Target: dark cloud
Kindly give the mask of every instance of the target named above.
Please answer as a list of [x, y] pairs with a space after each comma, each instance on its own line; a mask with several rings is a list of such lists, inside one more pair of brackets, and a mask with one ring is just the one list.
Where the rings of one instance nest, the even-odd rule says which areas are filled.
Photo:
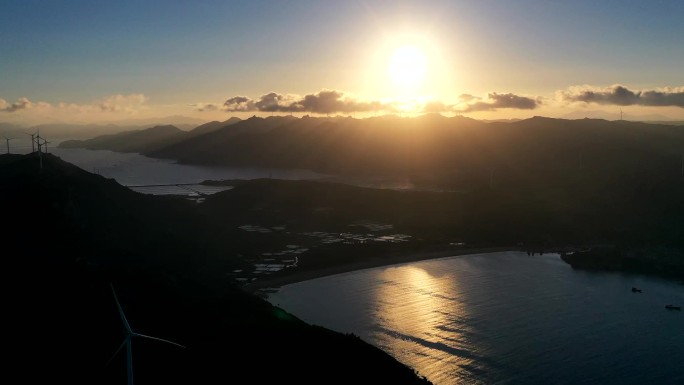
[[621, 85], [614, 85], [607, 88], [599, 88], [588, 86], [576, 86], [559, 92], [560, 99], [564, 101], [626, 106], [632, 105], [653, 106], [671, 106], [684, 107], [684, 87], [673, 88], [669, 87], [659, 90], [633, 91]]
[[[467, 105], [458, 112], [492, 111], [500, 108], [523, 109], [535, 109], [541, 102], [537, 99], [533, 99], [528, 97], [520, 96], [510, 93], [505, 94], [489, 93], [486, 101], [478, 101]], [[469, 100], [476, 100], [470, 95], [463, 95], [460, 97], [466, 96], [470, 97]]]
[[13, 103], [9, 103], [3, 99], [0, 99], [0, 111], [5, 112], [10, 112], [8, 113], [15, 112], [21, 110], [27, 109], [33, 106], [33, 104], [28, 98], [22, 97]]
[[299, 110], [294, 105], [296, 102], [296, 97], [289, 96], [273, 92], [263, 95], [256, 101], [254, 103], [256, 110], [266, 112], [295, 112]]
[[684, 107], [684, 87], [677, 88], [671, 88], [665, 91], [658, 91], [654, 90], [641, 92], [639, 98], [643, 105], [650, 106], [671, 106]]
[[338, 113], [361, 112], [389, 110], [393, 109], [388, 104], [384, 104], [379, 101], [361, 101], [347, 96], [343, 93], [338, 91], [325, 90], [315, 94], [306, 95], [300, 103], [301, 107], [306, 111], [317, 113]]
[[223, 105], [222, 109], [226, 111], [252, 111], [256, 110], [253, 102], [250, 98], [242, 96], [237, 96], [227, 100]]
[[366, 112], [371, 111], [393, 110], [390, 104], [377, 101], [363, 101], [352, 97], [340, 91], [330, 90], [324, 90], [314, 94], [309, 94], [302, 97], [294, 95], [284, 95], [273, 92], [266, 94], [255, 100], [243, 96], [239, 96], [228, 99], [223, 105], [222, 109], [231, 112], [250, 111], [273, 112], [304, 112], [325, 114], [338, 113]]
[[[324, 90], [304, 96], [286, 95], [273, 92], [263, 95], [257, 99], [253, 99], [243, 96], [238, 96], [228, 99], [220, 109], [230, 112], [246, 112], [257, 111], [261, 112], [314, 113], [322, 114], [387, 111], [394, 112], [402, 110], [400, 101], [361, 100], [343, 92], [335, 90]], [[490, 111], [501, 108], [528, 109], [533, 109], [542, 103], [538, 100], [510, 93], [506, 94], [490, 93], [486, 99], [466, 94], [459, 96], [459, 103], [455, 105], [450, 105], [437, 101], [430, 101], [422, 104], [422, 112], [463, 112]]]

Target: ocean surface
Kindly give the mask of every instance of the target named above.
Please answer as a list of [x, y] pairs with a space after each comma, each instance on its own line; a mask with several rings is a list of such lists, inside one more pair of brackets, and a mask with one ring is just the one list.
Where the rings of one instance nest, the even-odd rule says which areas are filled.
[[[649, 276], [618, 273], [574, 270], [555, 254], [529, 256], [522, 252], [503, 252], [454, 257], [357, 271], [288, 285], [269, 295], [269, 301], [308, 322], [346, 333], [353, 333], [386, 351], [438, 385], [457, 384], [684, 384], [684, 311], [666, 310], [667, 304], [684, 306], [684, 284]], [[643, 293], [631, 293], [631, 287], [641, 288]]]
[[[363, 187], [405, 190], [415, 188], [412, 182], [406, 178], [389, 177], [385, 176], [343, 177], [323, 174], [308, 170], [296, 169], [241, 167], [200, 166], [179, 164], [172, 160], [151, 158], [135, 153], [121, 153], [105, 150], [70, 149], [50, 147], [49, 152], [89, 172], [115, 179], [119, 183], [141, 193], [160, 195], [173, 194], [180, 195], [210, 194], [224, 190], [224, 187], [199, 185], [200, 182], [207, 180], [244, 180], [266, 178], [289, 180], [318, 180], [343, 183]], [[30, 140], [17, 148], [25, 153], [30, 152]], [[167, 186], [176, 184], [192, 184], [192, 186]]]
[[306, 170], [286, 169], [275, 169], [236, 167], [220, 167], [198, 166], [178, 164], [172, 160], [150, 158], [136, 153], [121, 153], [104, 150], [49, 148], [50, 153], [87, 171], [111, 178], [123, 185], [149, 185], [198, 183], [205, 180], [250, 179], [268, 178], [297, 180], [304, 179], [319, 179], [325, 177], [325, 175]]

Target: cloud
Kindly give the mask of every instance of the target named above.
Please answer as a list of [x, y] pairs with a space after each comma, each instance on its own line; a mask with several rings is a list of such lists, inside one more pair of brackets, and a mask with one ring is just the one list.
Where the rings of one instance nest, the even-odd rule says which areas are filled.
[[93, 116], [107, 114], [118, 114], [123, 113], [130, 114], [135, 113], [144, 108], [144, 104], [148, 98], [142, 94], [137, 94], [123, 95], [117, 94], [89, 103], [82, 104], [61, 102], [54, 104], [39, 101], [34, 102], [25, 97], [19, 98], [15, 103], [8, 103], [5, 99], [0, 99], [0, 112], [17, 113], [20, 111], [25, 111], [32, 116], [49, 116], [53, 118], [61, 115], [68, 116], [71, 118], [77, 115], [84, 115]]
[[[534, 109], [541, 103], [539, 99], [534, 99], [509, 93], [505, 94], [493, 93], [489, 93], [487, 101], [478, 101], [473, 103], [467, 104], [464, 108], [460, 109], [460, 112], [492, 111], [500, 108], [521, 109]], [[472, 95], [464, 95], [468, 97]], [[476, 100], [471, 98], [470, 98], [470, 100]]]
[[229, 99], [223, 104], [222, 109], [225, 111], [235, 112], [240, 111], [253, 111], [257, 110], [252, 99], [242, 96], [237, 96]]
[[256, 110], [266, 112], [297, 112], [303, 110], [297, 106], [298, 100], [297, 96], [279, 94], [271, 91], [270, 93], [263, 95], [256, 101], [253, 104]]
[[379, 101], [361, 101], [346, 95], [339, 91], [325, 90], [315, 94], [306, 95], [299, 104], [305, 111], [317, 113], [338, 113], [380, 111], [392, 109], [389, 103], [383, 103]]
[[454, 106], [448, 105], [443, 103], [439, 101], [428, 101], [423, 105], [422, 112], [428, 113], [432, 113], [449, 112], [454, 110]]
[[220, 105], [213, 103], [196, 103], [192, 104], [189, 104], [189, 106], [194, 107], [196, 111], [202, 112], [209, 111], [215, 111], [220, 109], [221, 107]]
[[451, 105], [443, 103], [439, 101], [429, 101], [423, 105], [422, 111], [427, 113], [438, 112], [454, 112], [463, 113], [485, 111], [494, 111], [501, 108], [530, 110], [536, 108], [542, 104], [541, 98], [535, 99], [523, 96], [516, 95], [512, 93], [502, 94], [493, 92], [488, 94], [487, 99], [482, 98], [468, 94], [463, 94], [458, 97], [458, 103]]
[[5, 99], [0, 99], [0, 111], [10, 113], [31, 108], [35, 104], [27, 98], [23, 97], [17, 100], [17, 101], [13, 103], [8, 103]]
[[612, 86], [604, 88], [595, 87], [588, 85], [569, 87], [567, 90], [557, 91], [557, 98], [566, 102], [578, 102], [626, 106], [632, 105], [651, 106], [675, 106], [684, 108], [684, 87], [666, 87], [661, 89], [651, 90], [631, 90], [624, 86], [617, 84]]
[[95, 102], [95, 105], [99, 107], [102, 112], [124, 112], [129, 113], [136, 112], [148, 99], [144, 94], [132, 94], [126, 95], [116, 94], [108, 97], [100, 101]]
[[221, 109], [230, 112], [245, 112], [249, 111], [272, 112], [304, 112], [326, 114], [393, 110], [391, 103], [384, 103], [380, 101], [367, 101], [358, 99], [341, 91], [331, 90], [323, 90], [319, 92], [302, 96], [271, 92], [262, 96], [255, 100], [244, 96], [237, 96], [226, 100]]
[[470, 102], [474, 100], [480, 100], [481, 98], [468, 94], [463, 94], [459, 95], [459, 100], [462, 102], [466, 103]]

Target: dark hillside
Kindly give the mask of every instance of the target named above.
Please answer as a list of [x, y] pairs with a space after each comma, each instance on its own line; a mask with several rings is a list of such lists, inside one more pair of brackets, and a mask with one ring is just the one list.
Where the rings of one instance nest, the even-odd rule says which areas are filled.
[[187, 133], [170, 124], [165, 126], [156, 126], [143, 130], [126, 131], [110, 135], [99, 136], [91, 139], [83, 140], [70, 140], [60, 143], [59, 147], [66, 148], [84, 148], [94, 150], [108, 150], [122, 152], [145, 153], [177, 142], [183, 139]]
[[105, 383], [118, 384], [125, 381], [124, 355], [120, 354], [107, 366], [107, 361], [122, 341], [122, 328], [109, 284], [113, 283], [132, 326], [138, 332], [172, 340], [187, 346], [183, 349], [146, 340], [133, 340], [133, 352], [136, 383], [198, 384], [223, 382], [240, 383], [318, 383], [331, 381], [351, 382], [360, 379], [370, 383], [425, 383], [410, 370], [382, 352], [354, 337], [307, 325], [281, 310], [230, 285], [225, 275], [227, 268], [197, 235], [203, 230], [201, 222], [194, 219], [195, 204], [182, 200], [143, 196], [99, 176], [90, 174], [53, 156], [45, 155], [43, 171], [39, 171], [37, 155], [0, 156], [0, 199], [13, 204], [12, 217], [4, 217], [3, 236], [11, 243], [4, 253], [3, 300], [11, 332], [5, 340], [11, 353], [10, 364], [25, 383], [55, 382], [77, 384]]

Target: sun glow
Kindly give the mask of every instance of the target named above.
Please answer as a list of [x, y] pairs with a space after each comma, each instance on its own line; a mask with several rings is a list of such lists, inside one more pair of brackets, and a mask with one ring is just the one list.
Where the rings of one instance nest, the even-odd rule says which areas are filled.
[[427, 70], [427, 60], [425, 54], [417, 47], [409, 45], [399, 47], [395, 50], [390, 59], [388, 69], [388, 74], [394, 86], [401, 90], [412, 90], [422, 85], [425, 79]]
[[377, 42], [369, 44], [369, 60], [365, 73], [364, 84], [360, 90], [361, 94], [372, 95], [392, 105], [397, 112], [404, 113], [421, 113], [427, 103], [433, 100], [452, 100], [455, 87], [453, 80], [454, 73], [458, 73], [458, 66], [453, 66], [451, 60], [447, 57], [450, 49], [442, 44], [437, 34], [426, 32], [405, 31], [388, 29]]

